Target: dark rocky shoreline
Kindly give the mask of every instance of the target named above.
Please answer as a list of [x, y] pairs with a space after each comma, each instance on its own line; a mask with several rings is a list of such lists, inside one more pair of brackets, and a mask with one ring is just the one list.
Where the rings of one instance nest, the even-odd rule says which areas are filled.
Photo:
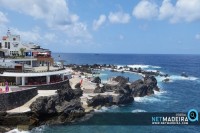
[[[82, 105], [80, 98], [84, 92], [80, 88], [80, 83], [75, 86], [76, 89], [72, 89], [68, 81], [67, 83], [57, 90], [57, 94], [53, 96], [45, 97], [40, 97], [35, 100], [30, 106], [31, 112], [24, 113], [18, 114], [9, 114], [5, 112], [0, 112], [0, 132], [8, 131], [20, 125], [24, 125], [28, 128], [23, 128], [29, 130], [35, 127], [42, 125], [62, 124], [71, 122], [82, 117], [86, 114], [85, 110]], [[128, 71], [139, 73], [145, 75], [143, 78], [133, 82], [130, 82], [128, 78], [120, 76], [118, 76], [112, 79], [114, 81], [118, 83], [116, 85], [104, 84], [100, 87], [101, 80], [98, 76], [92, 81], [97, 84], [95, 90], [94, 88], [94, 93], [98, 93], [98, 95], [93, 97], [92, 99], [88, 99], [87, 102], [88, 106], [95, 108], [101, 106], [108, 106], [115, 105], [126, 104], [134, 102], [134, 97], [141, 97], [154, 94], [154, 91], [158, 91], [160, 90], [157, 85], [157, 81], [154, 76], [158, 75], [167, 77], [169, 75], [163, 75], [159, 72], [147, 72], [143, 70], [139, 69], [131, 69]], [[96, 65], [98, 64], [90, 65], [76, 65], [67, 65], [67, 67], [71, 67], [73, 71], [78, 71], [84, 73], [93, 73], [93, 70], [100, 70], [104, 68], [108, 68], [112, 70], [116, 69], [116, 66], [112, 65]], [[112, 92], [119, 95], [101, 95], [101, 93], [108, 92]]]
[[126, 66], [122, 66], [124, 67], [117, 68], [117, 65], [105, 64], [95, 64], [91, 65], [87, 64], [83, 65], [72, 64], [66, 65], [64, 66], [69, 67], [73, 69], [71, 70], [77, 71], [94, 74], [96, 73], [92, 71], [95, 70], [109, 69], [113, 72], [117, 72], [117, 70], [122, 70], [123, 68], [130, 72], [134, 72], [140, 74], [152, 76], [158, 76], [165, 77], [169, 77], [169, 75], [167, 74], [163, 74], [159, 71], [154, 72], [152, 71], [146, 71], [140, 68], [141, 67], [137, 68], [133, 68]]
[[16, 128], [16, 126], [20, 126], [28, 130], [33, 128], [34, 127], [42, 125], [61, 124], [65, 123], [69, 123], [77, 118], [84, 116], [84, 107], [83, 109], [80, 99], [81, 94], [82, 95], [83, 91], [80, 89], [71, 89], [69, 82], [57, 90], [57, 94], [49, 97], [45, 96], [37, 98], [30, 106], [31, 112], [23, 113], [9, 114], [11, 113], [1, 112], [0, 115], [0, 132], [3, 132], [8, 131], [14, 128]]

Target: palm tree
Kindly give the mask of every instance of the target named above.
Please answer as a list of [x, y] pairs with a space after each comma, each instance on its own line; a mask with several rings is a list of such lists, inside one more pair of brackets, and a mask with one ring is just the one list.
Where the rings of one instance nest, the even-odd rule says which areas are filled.
[[27, 49], [25, 48], [20, 48], [21, 56], [24, 56], [24, 51]]

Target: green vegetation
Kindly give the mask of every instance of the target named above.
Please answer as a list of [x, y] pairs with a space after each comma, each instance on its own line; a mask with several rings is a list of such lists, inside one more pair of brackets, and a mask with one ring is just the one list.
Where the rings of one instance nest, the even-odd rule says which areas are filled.
[[24, 51], [27, 49], [25, 48], [20, 48], [21, 57], [22, 56], [24, 56]]

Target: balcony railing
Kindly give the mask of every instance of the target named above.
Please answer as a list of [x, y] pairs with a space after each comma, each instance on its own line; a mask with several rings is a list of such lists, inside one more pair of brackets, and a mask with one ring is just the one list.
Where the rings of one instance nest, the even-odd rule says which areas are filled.
[[0, 74], [3, 74], [3, 72], [10, 72], [15, 73], [13, 72], [18, 73], [35, 73], [48, 72], [53, 72], [58, 71], [65, 70], [65, 68], [61, 68], [52, 70], [43, 70], [39, 71], [29, 70], [23, 70], [25, 71], [14, 69], [6, 69], [8, 68], [1, 69], [0, 67]]

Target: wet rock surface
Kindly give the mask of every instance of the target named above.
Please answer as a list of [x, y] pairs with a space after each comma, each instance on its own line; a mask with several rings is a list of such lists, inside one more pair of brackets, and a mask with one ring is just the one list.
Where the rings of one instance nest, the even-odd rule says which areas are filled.
[[99, 84], [101, 83], [101, 81], [100, 77], [95, 77], [91, 82]]
[[88, 106], [93, 106], [94, 107], [107, 105], [112, 103], [112, 96], [106, 95], [107, 96], [98, 95], [96, 97], [95, 95], [92, 99], [88, 99], [87, 102]]
[[142, 80], [140, 79], [132, 83], [131, 82], [130, 88], [132, 89], [132, 93], [134, 97], [142, 97], [148, 95], [154, 94], [154, 90], [157, 91], [159, 91], [160, 90], [157, 85], [157, 81], [155, 77], [153, 76], [148, 76], [144, 77], [144, 80]]
[[35, 114], [36, 118], [39, 119], [40, 123], [45, 124], [52, 124], [69, 122], [68, 120], [68, 116], [70, 119], [74, 118], [79, 117], [84, 115], [84, 109], [81, 105], [81, 103], [79, 97], [82, 96], [83, 91], [79, 88], [73, 90], [69, 85], [69, 82], [68, 84], [64, 86], [61, 89], [57, 90], [57, 95], [52, 96], [48, 97], [41, 97], [37, 98], [35, 102], [33, 102], [30, 106], [31, 111]]
[[118, 82], [120, 84], [124, 84], [129, 82], [129, 78], [127, 78], [122, 76], [118, 76], [114, 78], [111, 80]]
[[99, 84], [97, 84], [95, 90], [94, 88], [94, 93], [104, 93], [105, 91], [105, 87], [104, 86], [102, 87], [101, 88]]

